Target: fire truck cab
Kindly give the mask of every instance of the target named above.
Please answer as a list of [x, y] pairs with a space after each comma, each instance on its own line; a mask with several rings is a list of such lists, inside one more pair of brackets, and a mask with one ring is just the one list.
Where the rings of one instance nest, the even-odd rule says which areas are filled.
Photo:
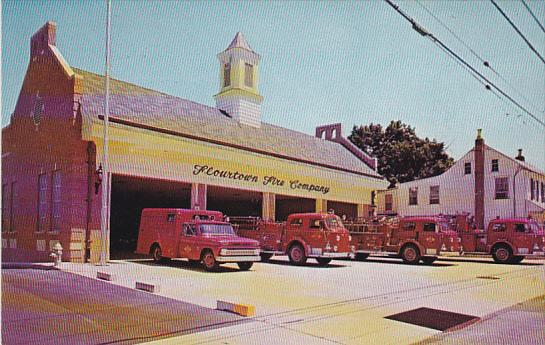
[[545, 251], [545, 238], [543, 230], [535, 220], [523, 218], [516, 218], [494, 219], [490, 221], [487, 230], [475, 229], [467, 223], [463, 217], [458, 217], [457, 223], [464, 253], [492, 255], [495, 262], [500, 263], [520, 263], [525, 257], [538, 256], [543, 256]]
[[177, 209], [155, 209], [150, 208], [142, 210], [136, 254], [149, 254], [156, 263], [174, 258], [185, 258], [192, 262], [201, 262], [204, 268], [209, 271], [217, 270], [220, 264], [227, 263], [237, 263], [241, 270], [249, 270], [255, 261], [260, 261], [259, 242], [237, 236], [229, 223], [223, 221], [223, 213], [216, 211]]
[[295, 265], [304, 265], [308, 258], [315, 258], [320, 265], [326, 266], [333, 258], [347, 258], [351, 255], [349, 235], [340, 218], [334, 214], [318, 213], [297, 213], [289, 215], [286, 222], [274, 222], [257, 220], [251, 224], [240, 219], [232, 219], [232, 221], [239, 224], [237, 233], [241, 236], [259, 241], [261, 249], [261, 257], [263, 261], [269, 260], [274, 255], [288, 255], [290, 262]]

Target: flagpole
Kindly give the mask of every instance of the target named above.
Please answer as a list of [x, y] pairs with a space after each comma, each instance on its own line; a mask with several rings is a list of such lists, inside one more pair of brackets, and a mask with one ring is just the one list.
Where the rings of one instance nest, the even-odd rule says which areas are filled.
[[108, 153], [108, 142], [109, 110], [110, 79], [109, 75], [110, 63], [110, 33], [111, 11], [111, 0], [106, 0], [107, 4], [106, 40], [105, 74], [105, 88], [104, 111], [103, 146], [103, 159], [102, 166], [103, 170], [102, 191], [101, 230], [101, 244], [100, 265], [107, 265], [107, 247], [108, 243], [107, 239], [108, 233], [109, 189], [110, 184], [109, 182], [110, 174], [109, 176]]

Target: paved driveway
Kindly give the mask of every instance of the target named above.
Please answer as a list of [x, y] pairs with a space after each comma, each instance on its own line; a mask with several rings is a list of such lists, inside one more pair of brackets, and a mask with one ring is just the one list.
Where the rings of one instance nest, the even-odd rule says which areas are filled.
[[2, 269], [2, 344], [130, 344], [193, 333], [237, 324], [245, 322], [242, 318], [231, 314], [116, 285], [71, 273], [34, 267], [25, 268]]

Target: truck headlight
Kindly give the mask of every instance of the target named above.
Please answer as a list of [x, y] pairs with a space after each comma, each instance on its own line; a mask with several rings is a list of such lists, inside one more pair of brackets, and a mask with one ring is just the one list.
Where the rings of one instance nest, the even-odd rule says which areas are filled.
[[325, 250], [328, 251], [332, 250], [331, 249], [331, 246], [329, 242], [328, 241], [325, 247]]
[[336, 253], [338, 249], [338, 247], [336, 245], [333, 247], [333, 249]]
[[340, 241], [340, 237], [338, 234], [336, 237], [336, 241], [339, 242]]

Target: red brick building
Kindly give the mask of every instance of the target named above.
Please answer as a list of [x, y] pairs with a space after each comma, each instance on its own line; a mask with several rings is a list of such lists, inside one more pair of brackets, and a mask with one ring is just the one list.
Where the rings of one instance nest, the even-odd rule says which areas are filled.
[[[117, 80], [111, 80], [111, 125], [110, 129], [111, 195], [110, 242], [130, 252], [136, 241], [139, 217], [142, 207], [173, 207], [218, 209], [229, 215], [250, 215], [273, 219], [284, 219], [288, 213], [296, 211], [324, 211], [331, 208], [350, 216], [364, 215], [372, 210], [372, 192], [386, 187], [386, 182], [375, 170], [375, 160], [359, 150], [344, 138], [339, 124], [317, 127], [316, 137], [261, 122], [260, 103], [262, 99], [257, 90], [259, 55], [252, 51], [242, 34], [237, 34], [230, 46], [218, 55], [223, 74], [216, 107], [207, 106]], [[97, 169], [102, 159], [102, 139], [104, 88], [104, 77], [71, 67], [56, 47], [56, 25], [49, 21], [32, 36], [29, 64], [10, 124], [2, 130], [2, 243], [4, 260], [47, 260], [51, 247], [59, 241], [64, 249], [64, 259], [74, 261], [97, 261], [100, 250], [101, 179]]]

